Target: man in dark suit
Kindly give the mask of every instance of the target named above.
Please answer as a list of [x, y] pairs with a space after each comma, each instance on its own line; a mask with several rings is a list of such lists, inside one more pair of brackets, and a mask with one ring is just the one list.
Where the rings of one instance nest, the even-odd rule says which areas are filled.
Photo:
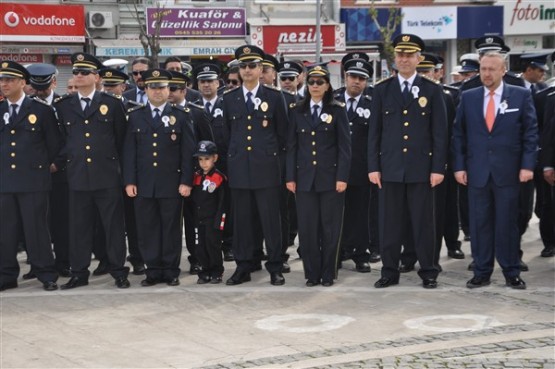
[[[545, 111], [543, 119], [543, 128], [541, 132], [541, 140], [540, 144], [541, 148], [540, 154], [539, 167], [542, 171], [542, 176], [548, 186], [544, 186], [545, 191], [544, 204], [544, 211], [541, 216], [551, 220], [551, 224], [547, 222], [543, 223], [544, 229], [542, 230], [542, 218], [540, 218], [540, 231], [544, 244], [544, 248], [540, 255], [543, 257], [553, 257], [555, 254], [555, 243], [553, 238], [547, 238], [555, 234], [555, 222], [553, 221], [555, 206], [555, 147], [555, 92], [552, 92], [546, 96], [545, 107]], [[551, 58], [555, 59], [555, 52]], [[546, 209], [551, 212], [546, 213]]]
[[[448, 139], [446, 110], [441, 87], [431, 80], [418, 76], [416, 68], [420, 60], [420, 53], [424, 48], [424, 43], [417, 35], [403, 34], [394, 39], [395, 53], [395, 63], [398, 69], [398, 75], [384, 80], [375, 86], [373, 96], [368, 137], [368, 169], [370, 181], [380, 187], [380, 221], [381, 253], [383, 266], [380, 279], [375, 283], [375, 288], [385, 288], [399, 283], [399, 261], [401, 246], [407, 231], [411, 233], [420, 267], [419, 274], [424, 288], [436, 288], [438, 271], [434, 263], [435, 247], [434, 188], [443, 181], [447, 156]], [[399, 226], [408, 214], [410, 220], [411, 230], [400, 230]]]
[[345, 89], [333, 95], [335, 99], [346, 104], [347, 113], [351, 138], [352, 155], [347, 189], [345, 195], [344, 215], [340, 254], [342, 260], [353, 259], [356, 271], [362, 273], [367, 273], [371, 270], [369, 262], [370, 255], [368, 251], [370, 244], [370, 224], [369, 212], [371, 186], [366, 173], [368, 166], [368, 126], [371, 113], [370, 108], [372, 97], [365, 94], [368, 80], [373, 74], [373, 68], [366, 60], [357, 58], [349, 59], [344, 59], [343, 67], [345, 74]]
[[233, 250], [237, 265], [236, 271], [227, 281], [227, 285], [234, 285], [249, 281], [254, 259], [254, 252], [258, 238], [252, 224], [261, 224], [268, 254], [266, 265], [273, 285], [283, 285], [285, 281], [282, 274], [280, 211], [279, 201], [281, 188], [284, 184], [281, 174], [283, 169], [280, 163], [280, 154], [285, 148], [288, 120], [284, 98], [279, 90], [259, 83], [264, 52], [256, 46], [245, 45], [236, 49], [235, 55], [239, 62], [240, 72], [243, 83], [242, 87], [226, 92], [223, 97], [225, 123], [229, 133], [228, 166], [229, 185], [231, 193], [234, 230]]
[[128, 277], [129, 268], [124, 266], [126, 254], [120, 158], [126, 126], [126, 118], [124, 108], [120, 99], [108, 93], [95, 91], [95, 86], [99, 79], [98, 70], [103, 67], [100, 61], [91, 55], [83, 53], [72, 54], [73, 73], [78, 89], [78, 94], [64, 95], [54, 103], [60, 122], [64, 129], [66, 138], [64, 153], [67, 157], [67, 172], [69, 188], [70, 220], [70, 251], [71, 279], [60, 288], [67, 289], [88, 285], [95, 219], [98, 211], [104, 229], [110, 272], [118, 288], [129, 288]]
[[141, 104], [146, 104], [147, 100], [146, 94], [144, 90], [145, 84], [141, 74], [145, 71], [153, 68], [152, 62], [149, 58], [145, 57], [138, 57], [132, 61], [131, 66], [131, 72], [135, 87], [129, 89], [124, 92], [123, 95], [126, 99], [130, 100], [135, 101]]
[[505, 60], [503, 54], [493, 51], [485, 54], [481, 59], [480, 76], [483, 86], [463, 93], [458, 109], [455, 123], [452, 148], [454, 157], [453, 170], [457, 182], [468, 186], [472, 255], [474, 259], [474, 277], [467, 282], [467, 288], [475, 288], [489, 285], [495, 258], [500, 264], [508, 286], [515, 289], [526, 289], [526, 284], [520, 277], [518, 214], [519, 189], [520, 183], [531, 181], [536, 163], [538, 140], [537, 122], [531, 94], [529, 90], [512, 86], [502, 81], [505, 70]]
[[26, 97], [23, 91], [30, 74], [22, 65], [12, 61], [2, 61], [0, 65], [0, 88], [4, 99], [0, 104], [0, 116], [4, 117], [0, 125], [0, 207], [2, 214], [0, 225], [0, 291], [16, 287], [20, 268], [17, 259], [17, 245], [20, 238], [20, 228], [23, 230], [29, 260], [37, 277], [43, 283], [43, 287], [47, 292], [58, 289], [56, 282], [58, 275], [55, 268], [47, 222], [48, 194], [51, 185], [50, 166], [63, 145], [54, 110], [41, 100]]

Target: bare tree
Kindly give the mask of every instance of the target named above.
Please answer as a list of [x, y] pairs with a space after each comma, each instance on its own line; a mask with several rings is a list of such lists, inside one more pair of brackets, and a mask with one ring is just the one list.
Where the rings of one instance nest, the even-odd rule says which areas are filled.
[[[156, 11], [150, 15], [152, 19], [147, 19], [146, 7], [143, 7], [144, 13], [144, 17], [141, 16], [138, 4], [144, 1], [140, 0], [133, 0], [132, 4], [133, 4], [134, 11], [131, 12], [139, 27], [140, 34], [139, 38], [145, 52], [145, 55], [151, 59], [154, 66], [158, 66], [158, 56], [161, 52], [160, 39], [160, 34], [161, 24], [165, 14], [164, 9], [165, 5], [161, 6], [160, 2], [156, 2]], [[147, 29], [147, 22], [154, 22], [154, 34], [148, 34]]]
[[393, 40], [393, 35], [395, 31], [401, 22], [403, 17], [403, 15], [400, 8], [394, 7], [389, 7], [389, 14], [387, 22], [384, 26], [380, 25], [378, 21], [378, 9], [375, 7], [374, 0], [372, 0], [371, 6], [368, 11], [371, 17], [379, 31], [381, 35], [383, 43], [383, 56], [387, 61], [388, 65], [392, 65], [394, 58], [394, 50], [392, 42]]

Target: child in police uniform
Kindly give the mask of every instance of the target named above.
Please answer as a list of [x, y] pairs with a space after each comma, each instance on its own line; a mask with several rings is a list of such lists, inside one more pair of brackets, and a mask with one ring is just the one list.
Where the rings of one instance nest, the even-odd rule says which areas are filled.
[[193, 184], [192, 197], [195, 209], [196, 245], [196, 253], [202, 269], [198, 276], [198, 284], [210, 283], [214, 284], [221, 283], [224, 269], [221, 249], [222, 235], [225, 221], [226, 179], [223, 173], [215, 168], [215, 164], [218, 159], [216, 144], [210, 141], [199, 141], [195, 155], [198, 159], [198, 165], [200, 169], [195, 172]]

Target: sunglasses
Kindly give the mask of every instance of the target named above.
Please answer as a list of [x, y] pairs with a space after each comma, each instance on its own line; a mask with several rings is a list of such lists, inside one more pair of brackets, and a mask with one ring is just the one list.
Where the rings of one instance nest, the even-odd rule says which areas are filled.
[[326, 81], [322, 79], [318, 79], [316, 80], [312, 79], [307, 81], [307, 84], [311, 86], [315, 85], [320, 86], [324, 85], [326, 82]]
[[172, 92], [174, 92], [178, 90], [183, 90], [185, 89], [180, 87], [174, 86], [170, 86], [169, 89]]
[[96, 74], [96, 72], [87, 70], [73, 70], [72, 73], [75, 77], [76, 76], [80, 74], [84, 76], [87, 76], [91, 74]]
[[242, 69], [247, 69], [245, 68], [253, 69], [257, 68], [260, 64], [261, 63], [255, 62], [250, 62], [248, 63], [239, 63], [239, 67]]
[[230, 79], [226, 81], [226, 84], [237, 85], [239, 84], [239, 80], [231, 79]]
[[295, 81], [296, 77], [280, 77], [280, 80], [283, 82], [287, 81], [291, 81], [291, 82]]
[[132, 74], [135, 76], [137, 76], [142, 75], [140, 74], [144, 71], [132, 71]]

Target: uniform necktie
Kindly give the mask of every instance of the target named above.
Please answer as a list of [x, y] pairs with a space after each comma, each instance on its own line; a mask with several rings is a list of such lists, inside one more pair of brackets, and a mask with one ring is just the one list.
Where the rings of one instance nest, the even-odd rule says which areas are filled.
[[404, 81], [404, 88], [402, 92], [403, 98], [405, 105], [409, 104], [410, 102], [410, 98], [409, 83], [408, 81]]
[[531, 84], [530, 86], [531, 94], [534, 95], [536, 91], [536, 88], [534, 84]]
[[492, 130], [495, 119], [495, 107], [494, 96], [495, 92], [490, 90], [489, 95], [489, 100], [486, 109], [486, 113], [485, 118], [487, 127], [489, 132], [493, 131]]
[[137, 97], [137, 102], [143, 104], [143, 105], [145, 104], [144, 97], [145, 96], [145, 92], [140, 90], [139, 92], [138, 90]]
[[161, 120], [160, 110], [158, 108], [154, 108], [154, 115], [153, 120], [155, 123], [159, 123]]
[[11, 111], [9, 122], [12, 124], [15, 123], [15, 122], [17, 118], [17, 112], [18, 104], [12, 104], [10, 105]]
[[253, 113], [254, 109], [254, 104], [252, 100], [252, 92], [247, 92], [246, 96], [247, 96], [246, 104], [247, 110], [249, 114]]
[[85, 104], [85, 106], [83, 110], [85, 116], [87, 116], [89, 111], [90, 103], [91, 99], [87, 97], [82, 97], [81, 99]]
[[211, 104], [210, 102], [206, 102], [205, 106], [205, 110], [209, 115], [211, 111]]
[[319, 113], [319, 105], [315, 105], [313, 106], [312, 121], [312, 122], [315, 127], [318, 123]]
[[348, 114], [349, 119], [351, 119], [354, 117], [355, 113], [355, 107], [356, 99], [351, 97], [351, 98], [348, 99], [349, 103], [349, 108], [347, 112]]

